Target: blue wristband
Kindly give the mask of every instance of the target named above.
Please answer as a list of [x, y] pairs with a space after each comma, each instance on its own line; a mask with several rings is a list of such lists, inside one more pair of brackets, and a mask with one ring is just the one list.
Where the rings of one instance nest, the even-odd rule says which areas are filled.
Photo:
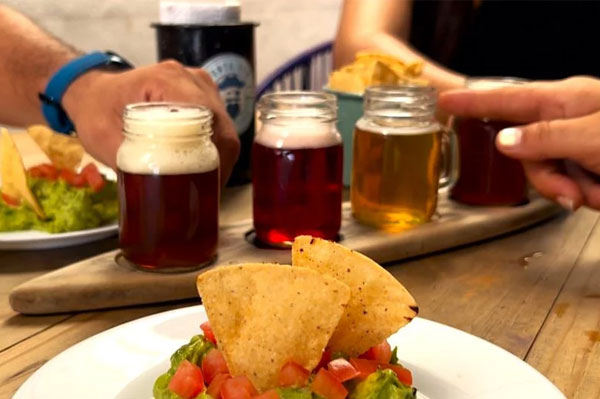
[[70, 84], [83, 74], [94, 68], [113, 65], [121, 69], [133, 68], [131, 64], [114, 53], [97, 51], [82, 56], [72, 60], [60, 68], [51, 78], [48, 83], [44, 93], [38, 94], [42, 104], [42, 111], [45, 118], [52, 129], [59, 132], [68, 134], [75, 130], [75, 126], [66, 113], [61, 103], [63, 96]]

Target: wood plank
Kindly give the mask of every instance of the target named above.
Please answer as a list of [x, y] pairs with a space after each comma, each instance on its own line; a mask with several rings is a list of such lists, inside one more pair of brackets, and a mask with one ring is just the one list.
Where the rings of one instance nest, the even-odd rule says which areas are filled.
[[[116, 253], [112, 252], [93, 259], [83, 261], [28, 282], [16, 288], [10, 295], [10, 303], [14, 310], [29, 314], [41, 314], [76, 311], [154, 303], [196, 297], [195, 280], [198, 272], [171, 274], [160, 274], [143, 272], [115, 263]], [[360, 224], [352, 218], [349, 204], [345, 204], [342, 225], [342, 244], [361, 252], [380, 262], [388, 262], [469, 243], [519, 229], [554, 216], [563, 211], [555, 205], [539, 197], [533, 197], [529, 204], [517, 207], [476, 208], [460, 205], [442, 196], [438, 208], [440, 216], [431, 222], [408, 231], [392, 234]], [[221, 227], [218, 264], [261, 261], [289, 263], [290, 259], [289, 251], [269, 249], [258, 249], [243, 237], [252, 227], [252, 220], [247, 220]]]
[[595, 228], [586, 246], [556, 302], [526, 360], [543, 373], [559, 387], [567, 397], [575, 399], [592, 399], [600, 398], [600, 254], [598, 250], [600, 243], [600, 222]]
[[94, 243], [71, 248], [39, 251], [0, 251], [0, 352], [10, 346], [64, 319], [65, 315], [39, 317], [24, 317], [10, 308], [8, 297], [10, 292], [14, 287], [31, 279], [83, 258], [89, 257], [113, 249], [117, 244], [117, 240], [113, 238]]
[[156, 313], [185, 306], [191, 306], [199, 301], [152, 307], [137, 308], [103, 312], [85, 313], [70, 317], [61, 323], [45, 330], [34, 336], [0, 353], [0, 398], [8, 398], [12, 397], [20, 385], [32, 374], [50, 359], [69, 347], [88, 337], [125, 322]]
[[[598, 218], [598, 214], [588, 210], [581, 210], [569, 217], [564, 217], [514, 235], [425, 258], [421, 258], [390, 267], [390, 271], [413, 293], [419, 304], [422, 316], [456, 327], [492, 342], [520, 357], [524, 357], [534, 341], [554, 301]], [[529, 258], [526, 265], [525, 258]]]

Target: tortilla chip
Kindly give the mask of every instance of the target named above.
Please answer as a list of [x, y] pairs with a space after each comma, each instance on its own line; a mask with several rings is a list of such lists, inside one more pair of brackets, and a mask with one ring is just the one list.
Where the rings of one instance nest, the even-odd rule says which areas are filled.
[[292, 245], [292, 263], [294, 267], [304, 267], [313, 269], [347, 284], [351, 290], [351, 297], [345, 312], [327, 346], [335, 352], [340, 351], [352, 357], [363, 353], [371, 347], [380, 343], [412, 320], [418, 314], [418, 306], [408, 291], [388, 272], [375, 262], [363, 255], [333, 242], [309, 236], [298, 236]]
[[82, 158], [84, 154], [84, 150], [78, 139], [65, 135], [57, 133], [43, 125], [34, 125], [27, 129], [28, 133], [48, 157], [56, 168], [63, 169], [67, 169], [75, 171], [81, 162]]
[[293, 360], [310, 371], [317, 365], [328, 342], [342, 315], [350, 297], [350, 289], [343, 283], [306, 268], [293, 268], [288, 265], [264, 264], [244, 264], [218, 267], [198, 276], [197, 286], [220, 349], [223, 353], [232, 376], [246, 375], [259, 391], [277, 386], [279, 369], [288, 361]]
[[2, 183], [1, 192], [13, 198], [26, 201], [40, 218], [45, 219], [44, 213], [30, 189], [27, 183], [27, 178], [25, 168], [19, 152], [9, 132], [5, 129], [1, 129], [2, 138], [1, 143], [2, 156], [1, 159], [1, 179]]

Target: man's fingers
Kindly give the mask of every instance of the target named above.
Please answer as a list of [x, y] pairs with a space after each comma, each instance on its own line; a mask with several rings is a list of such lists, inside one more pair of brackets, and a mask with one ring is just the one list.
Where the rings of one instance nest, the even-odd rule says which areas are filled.
[[584, 203], [584, 196], [582, 191], [574, 180], [565, 174], [559, 164], [555, 162], [523, 162], [524, 169], [528, 179], [533, 186], [543, 196], [555, 201], [568, 210], [574, 211]]
[[440, 108], [454, 115], [478, 118], [487, 118], [510, 121], [517, 123], [527, 123], [542, 120], [579, 117], [594, 112], [600, 108], [600, 84], [597, 80], [584, 77], [575, 77], [560, 81], [550, 82], [536, 82], [515, 86], [489, 90], [470, 90], [464, 89], [448, 91], [440, 94], [439, 103]]
[[584, 201], [586, 205], [594, 209], [600, 209], [600, 178], [585, 170], [575, 163], [571, 161], [565, 161], [565, 169], [570, 178], [574, 180], [578, 185], [582, 192], [584, 197]]
[[532, 124], [505, 129], [499, 132], [496, 141], [497, 148], [505, 155], [522, 160], [539, 161], [550, 159], [572, 159], [590, 171], [600, 174], [600, 160], [597, 155], [600, 151], [600, 112], [579, 118], [536, 122]]

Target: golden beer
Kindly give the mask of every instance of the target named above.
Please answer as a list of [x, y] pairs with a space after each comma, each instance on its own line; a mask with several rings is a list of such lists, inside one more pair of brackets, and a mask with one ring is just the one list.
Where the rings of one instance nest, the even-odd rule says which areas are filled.
[[399, 128], [375, 128], [359, 121], [354, 133], [354, 159], [351, 196], [352, 208], [355, 217], [365, 223], [379, 227], [403, 229], [424, 223], [430, 219], [436, 210], [440, 162], [441, 132], [438, 125], [415, 129], [407, 127]]
[[[351, 191], [351, 203], [354, 217], [361, 222], [389, 231], [400, 231], [427, 222], [435, 212], [436, 208], [440, 176], [443, 128], [435, 120], [436, 91], [432, 87], [373, 87], [368, 89], [365, 95], [364, 113], [355, 126], [353, 146], [353, 161]], [[448, 185], [452, 178], [448, 177]]]

